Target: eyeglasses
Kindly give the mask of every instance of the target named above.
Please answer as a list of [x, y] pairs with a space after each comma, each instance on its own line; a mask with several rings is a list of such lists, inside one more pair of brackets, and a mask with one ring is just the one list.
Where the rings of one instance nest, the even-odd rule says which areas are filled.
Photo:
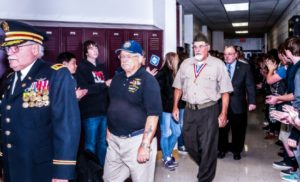
[[224, 53], [224, 56], [231, 56], [237, 54], [235, 53], [226, 53], [228, 54]]
[[17, 45], [9, 46], [5, 47], [5, 51], [7, 52], [12, 51], [10, 52], [16, 53], [20, 51], [18, 50], [22, 47], [24, 47], [33, 45], [35, 44], [25, 44], [23, 45]]
[[117, 57], [121, 60], [122, 59], [130, 59], [134, 57], [138, 57], [138, 55], [120, 55]]
[[205, 45], [193, 46], [193, 49], [201, 49], [208, 46], [206, 43]]

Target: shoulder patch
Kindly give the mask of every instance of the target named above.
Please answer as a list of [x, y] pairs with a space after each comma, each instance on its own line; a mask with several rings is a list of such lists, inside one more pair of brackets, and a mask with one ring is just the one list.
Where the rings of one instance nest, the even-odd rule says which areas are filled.
[[62, 64], [55, 64], [51, 66], [52, 69], [57, 70], [58, 70], [64, 67], [64, 65]]

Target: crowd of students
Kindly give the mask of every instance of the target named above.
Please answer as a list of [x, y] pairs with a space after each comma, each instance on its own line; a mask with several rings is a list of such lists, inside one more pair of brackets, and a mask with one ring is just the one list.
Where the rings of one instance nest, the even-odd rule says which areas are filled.
[[297, 181], [299, 178], [298, 166], [299, 162], [299, 126], [297, 122], [298, 120], [299, 106], [300, 72], [299, 68], [300, 64], [299, 62], [300, 58], [300, 39], [295, 37], [287, 39], [285, 42], [279, 45], [278, 49], [271, 50], [268, 54], [257, 56], [253, 61], [256, 63], [254, 68], [257, 84], [257, 88], [262, 90], [265, 96], [265, 107], [264, 111], [265, 115], [264, 127], [262, 128], [266, 131], [266, 135], [264, 139], [280, 139], [275, 143], [281, 146], [280, 150], [278, 153], [279, 156], [283, 157], [283, 161], [274, 162], [273, 167], [280, 170], [281, 178], [286, 181]]

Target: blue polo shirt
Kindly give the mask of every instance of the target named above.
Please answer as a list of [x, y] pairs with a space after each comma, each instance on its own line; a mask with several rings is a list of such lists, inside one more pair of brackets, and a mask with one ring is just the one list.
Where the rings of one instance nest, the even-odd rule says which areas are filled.
[[288, 67], [287, 72], [287, 81], [288, 91], [286, 92], [290, 93], [294, 93], [295, 86], [294, 81], [297, 70], [300, 68], [300, 61]]
[[160, 88], [158, 83], [154, 77], [147, 72], [144, 68], [140, 68], [135, 74], [129, 77], [126, 76], [125, 72], [115, 75], [112, 80], [111, 85], [109, 89], [109, 94], [110, 102], [107, 115], [108, 117], [108, 128], [111, 133], [118, 136], [123, 135], [127, 135], [135, 131], [140, 130], [145, 128], [146, 120], [147, 116], [160, 116], [162, 110], [162, 106], [160, 92]]
[[276, 71], [276, 72], [279, 76], [281, 79], [285, 79], [286, 78], [286, 74], [287, 70], [285, 67], [286, 66], [280, 66]]

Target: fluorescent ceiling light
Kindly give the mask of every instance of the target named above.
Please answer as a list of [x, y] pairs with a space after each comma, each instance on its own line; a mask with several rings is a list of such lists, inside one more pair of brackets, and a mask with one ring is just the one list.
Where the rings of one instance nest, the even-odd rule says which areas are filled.
[[248, 30], [243, 30], [245, 31], [235, 31], [236, 34], [247, 34], [248, 32]]
[[237, 3], [233, 4], [224, 4], [225, 8], [227, 12], [232, 11], [244, 11], [249, 10], [249, 3]]
[[238, 23], [232, 23], [232, 26], [235, 27], [239, 27], [248, 26], [248, 22], [240, 22]]

